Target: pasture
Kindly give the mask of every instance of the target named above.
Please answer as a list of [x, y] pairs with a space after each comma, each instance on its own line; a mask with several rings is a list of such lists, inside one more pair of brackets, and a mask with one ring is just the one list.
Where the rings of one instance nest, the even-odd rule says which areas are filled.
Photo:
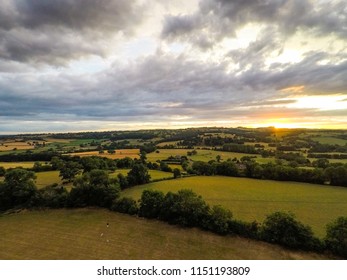
[[258, 155], [239, 153], [211, 150], [197, 149], [197, 155], [187, 156], [187, 152], [190, 152], [194, 149], [159, 149], [159, 154], [157, 151], [147, 154], [148, 161], [155, 162], [159, 160], [164, 160], [171, 156], [176, 157], [186, 156], [190, 159], [194, 161], [203, 161], [207, 162], [211, 160], [216, 160], [216, 156], [219, 155], [221, 156], [221, 160], [224, 161], [228, 159], [232, 159], [236, 158], [239, 159], [245, 156], [256, 156], [261, 157]]
[[[170, 172], [166, 172], [158, 170], [148, 170], [151, 177], [151, 181], [156, 180], [164, 179], [168, 178], [172, 178], [173, 176], [174, 175]], [[130, 170], [131, 169], [119, 169], [109, 175], [111, 176], [109, 177], [115, 177], [119, 174], [123, 174], [124, 176], [128, 176], [127, 175]]]
[[[161, 260], [168, 259], [240, 259], [244, 260], [251, 259], [328, 259], [325, 255], [286, 250], [278, 246], [237, 237], [225, 236], [224, 237], [196, 229], [185, 229], [163, 223], [158, 221], [141, 219], [101, 209], [90, 209], [67, 209], [36, 211], [24, 211], [14, 214], [0, 216], [0, 259], [5, 260], [71, 260], [126, 259], [124, 260], [149, 259]], [[105, 224], [109, 222], [109, 228]]]
[[324, 137], [313, 137], [312, 140], [316, 141], [322, 144], [338, 145], [343, 146], [347, 144], [347, 140], [338, 138], [336, 137], [322, 136]]
[[6, 151], [21, 150], [28, 150], [36, 148], [34, 147], [35, 146], [26, 142], [19, 142], [16, 141], [12, 142], [0, 142], [0, 152]]
[[119, 150], [115, 150], [115, 154], [111, 154], [106, 151], [105, 152], [100, 154], [98, 151], [92, 151], [84, 152], [70, 153], [65, 155], [74, 156], [78, 156], [82, 157], [95, 156], [104, 157], [112, 159], [121, 159], [127, 157], [129, 157], [133, 159], [135, 158], [139, 158], [140, 149], [120, 149]]
[[0, 162], [0, 167], [4, 167], [5, 169], [14, 168], [33, 168], [35, 162]]
[[286, 182], [217, 176], [194, 176], [196, 177], [183, 178], [175, 180], [157, 182], [128, 189], [122, 192], [122, 196], [129, 196], [139, 200], [143, 189], [154, 189], [163, 191], [165, 193], [169, 191], [175, 192], [181, 189], [191, 189], [200, 195], [211, 205], [221, 205], [229, 209], [233, 212], [234, 218], [249, 221], [257, 220], [258, 222], [262, 222], [267, 214], [277, 211], [290, 211], [294, 213], [300, 221], [311, 226], [316, 235], [320, 237], [324, 237], [326, 224], [330, 222], [339, 216], [346, 216], [347, 212], [347, 188], [292, 182]]

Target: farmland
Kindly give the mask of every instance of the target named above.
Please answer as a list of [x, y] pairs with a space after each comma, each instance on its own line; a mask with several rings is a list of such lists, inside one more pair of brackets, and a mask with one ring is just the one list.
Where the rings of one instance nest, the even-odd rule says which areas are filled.
[[97, 151], [80, 152], [67, 154], [70, 156], [88, 157], [93, 156], [97, 156], [104, 157], [112, 159], [121, 159], [126, 157], [135, 158], [139, 158], [140, 149], [122, 149], [120, 150], [116, 150], [115, 153], [107, 153], [109, 152], [100, 153]]
[[310, 225], [316, 234], [322, 237], [325, 231], [325, 225], [330, 222], [338, 216], [344, 216], [347, 212], [347, 188], [289, 182], [280, 182], [265, 180], [258, 180], [243, 178], [232, 178], [219, 176], [207, 177], [197, 176], [183, 179], [152, 183], [125, 190], [122, 195], [132, 197], [138, 199], [144, 189], [154, 189], [166, 192], [171, 191], [175, 192], [181, 189], [190, 189], [199, 194], [211, 205], [221, 205], [229, 209], [233, 212], [235, 218], [250, 221], [256, 220], [260, 222], [264, 220], [265, 216], [275, 211], [290, 211], [294, 213], [298, 219], [306, 224]]
[[[327, 256], [311, 253], [297, 252], [284, 249], [278, 246], [231, 236], [224, 237], [195, 229], [186, 229], [168, 225], [157, 221], [141, 219], [100, 209], [85, 209], [61, 210], [31, 211], [25, 211], [16, 214], [0, 216], [0, 233], [1, 237], [0, 250], [0, 259], [41, 259], [46, 260], [93, 259], [127, 259], [131, 260], [138, 259], [327, 259]], [[109, 223], [109, 229], [105, 226]]]

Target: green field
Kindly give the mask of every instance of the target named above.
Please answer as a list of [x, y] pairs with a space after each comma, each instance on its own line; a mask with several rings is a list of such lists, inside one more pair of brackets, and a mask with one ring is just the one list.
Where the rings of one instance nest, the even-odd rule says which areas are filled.
[[[188, 158], [194, 161], [203, 161], [207, 162], [211, 160], [216, 160], [216, 156], [219, 155], [221, 156], [221, 160], [233, 159], [235, 158], [239, 159], [245, 156], [255, 156], [257, 155], [250, 154], [238, 153], [219, 151], [211, 150], [207, 150], [197, 149], [197, 154], [192, 156], [188, 156]], [[155, 152], [154, 152], [147, 154], [147, 157], [148, 161], [154, 162], [158, 160], [164, 160], [171, 156], [175, 157], [176, 156], [187, 156], [187, 152], [192, 151], [192, 149], [161, 149], [160, 148], [159, 153]], [[260, 157], [259, 154], [258, 157]]]
[[[167, 172], [156, 170], [149, 170], [149, 173], [151, 177], [151, 180], [158, 180], [162, 179], [171, 178], [173, 177], [173, 174], [171, 172]], [[114, 172], [115, 173], [110, 174], [111, 177], [115, 177], [119, 174], [123, 174], [124, 176], [128, 176], [127, 175], [130, 170], [131, 169], [119, 169]]]
[[316, 141], [322, 144], [339, 145], [343, 146], [347, 144], [347, 140], [341, 139], [340, 138], [325, 136], [327, 137], [313, 137], [312, 140]]
[[40, 172], [36, 173], [36, 180], [35, 180], [37, 188], [40, 189], [48, 185], [51, 185], [55, 183], [61, 184], [62, 182], [61, 178], [59, 176], [59, 171], [47, 171], [45, 172]]
[[[327, 259], [327, 256], [309, 253], [290, 251], [277, 246], [236, 237], [224, 237], [195, 229], [186, 229], [173, 226], [157, 221], [141, 219], [100, 209], [61, 209], [57, 210], [32, 211], [25, 211], [15, 214], [0, 216], [0, 259], [4, 260], [11, 259], [46, 259], [50, 260], [65, 259], [91, 260], [100, 259], [184, 259], [287, 259]], [[105, 227], [108, 222], [110, 227]]]
[[267, 214], [280, 210], [293, 212], [300, 221], [311, 226], [313, 230], [318, 236], [323, 237], [325, 233], [325, 225], [339, 216], [347, 216], [347, 188], [291, 182], [286, 182], [217, 176], [197, 176], [175, 180], [158, 182], [128, 189], [123, 192], [122, 196], [130, 196], [137, 199], [140, 198], [142, 191], [149, 188], [160, 190], [164, 192], [173, 191], [177, 191], [181, 189], [190, 189], [199, 194], [211, 205], [220, 205], [224, 206], [232, 211], [235, 218], [248, 221], [256, 220], [261, 223]]

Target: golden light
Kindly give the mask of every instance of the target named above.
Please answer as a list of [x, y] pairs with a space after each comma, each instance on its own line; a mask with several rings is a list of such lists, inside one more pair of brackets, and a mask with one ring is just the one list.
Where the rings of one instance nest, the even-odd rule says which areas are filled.
[[347, 95], [324, 95], [320, 96], [304, 96], [295, 98], [296, 102], [288, 105], [287, 107], [304, 109], [307, 108], [323, 110], [338, 110], [347, 109]]

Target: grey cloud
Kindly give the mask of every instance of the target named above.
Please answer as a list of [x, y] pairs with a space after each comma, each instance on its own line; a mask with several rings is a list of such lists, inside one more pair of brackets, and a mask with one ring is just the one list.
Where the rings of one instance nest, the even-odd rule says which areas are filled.
[[131, 34], [142, 20], [143, 16], [143, 7], [133, 1], [121, 0], [117, 1], [109, 0], [94, 1], [90, 0], [77, 0], [43, 1], [38, 0], [26, 1], [6, 0], [0, 12], [0, 59], [24, 62], [62, 64], [66, 63], [69, 59], [75, 59], [87, 55], [104, 55], [107, 45], [106, 41], [120, 32], [124, 34]]
[[[202, 33], [206, 32], [217, 42], [226, 37], [230, 37], [234, 36], [236, 30], [248, 23], [259, 23], [274, 27], [278, 30], [283, 38], [295, 33], [298, 29], [303, 29], [320, 36], [324, 35], [335, 34], [343, 38], [347, 38], [347, 17], [345, 16], [347, 12], [347, 4], [344, 0], [323, 2], [304, 0], [271, 0], [267, 1], [249, 0], [200, 0], [199, 12], [189, 15], [168, 16], [164, 22], [162, 37], [172, 39], [172, 37], [177, 39], [195, 42], [194, 35], [198, 33]], [[193, 38], [188, 37], [193, 34]]]

